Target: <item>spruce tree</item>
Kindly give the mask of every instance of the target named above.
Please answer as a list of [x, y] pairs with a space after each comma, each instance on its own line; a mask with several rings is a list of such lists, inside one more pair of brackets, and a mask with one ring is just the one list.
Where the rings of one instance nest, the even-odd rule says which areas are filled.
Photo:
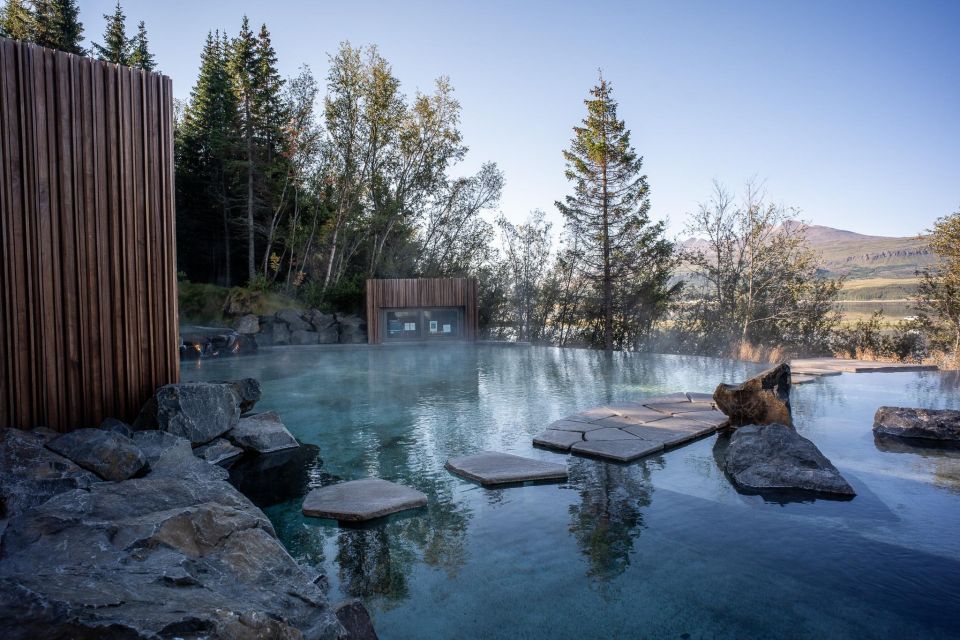
[[81, 45], [83, 38], [83, 27], [79, 20], [79, 8], [74, 0], [35, 0], [34, 20], [35, 24], [34, 41], [40, 45], [78, 55], [85, 55], [86, 51]]
[[103, 37], [103, 44], [93, 43], [93, 49], [99, 59], [118, 64], [129, 65], [133, 41], [127, 37], [125, 23], [126, 17], [118, 0], [113, 14], [104, 14], [104, 18], [107, 22]]
[[257, 42], [250, 28], [248, 17], [244, 15], [239, 35], [232, 41], [230, 60], [230, 71], [237, 102], [240, 130], [243, 140], [243, 166], [246, 184], [245, 223], [246, 227], [248, 280], [253, 281], [256, 275], [255, 232], [256, 205], [255, 200], [255, 138], [256, 130], [255, 121], [257, 98], [257, 80], [260, 72], [257, 56]]
[[146, 71], [152, 71], [156, 69], [155, 57], [149, 50], [147, 34], [144, 21], [138, 22], [138, 30], [136, 35], [132, 40], [131, 54], [129, 60], [130, 66], [142, 69]]
[[[236, 102], [227, 65], [229, 42], [226, 36], [208, 34], [202, 53], [199, 77], [191, 93], [177, 137], [178, 249], [182, 251], [182, 262], [213, 275], [219, 273], [222, 284], [231, 285], [231, 226], [230, 205], [235, 182], [233, 167], [238, 145]], [[207, 245], [213, 229], [222, 228], [223, 262], [210, 265], [197, 262], [211, 255]]]
[[0, 35], [23, 41], [33, 41], [34, 17], [23, 0], [7, 0], [0, 16]]
[[[649, 189], [645, 175], [641, 174], [642, 161], [631, 145], [629, 131], [617, 116], [617, 102], [612, 98], [611, 85], [601, 76], [598, 85], [593, 88], [585, 102], [587, 114], [581, 126], [574, 127], [574, 135], [569, 149], [563, 153], [566, 163], [565, 177], [573, 184], [573, 194], [556, 205], [565, 218], [569, 230], [581, 246], [584, 275], [597, 287], [598, 311], [590, 321], [600, 328], [594, 342], [606, 350], [614, 350], [617, 339], [624, 347], [624, 336], [615, 336], [615, 317], [619, 304], [623, 323], [632, 324], [634, 310], [646, 302], [656, 306], [666, 294], [663, 266], [671, 260], [672, 246], [665, 240], [663, 223], [652, 224], [649, 217]], [[654, 282], [647, 281], [644, 276], [647, 271], [659, 274]]]

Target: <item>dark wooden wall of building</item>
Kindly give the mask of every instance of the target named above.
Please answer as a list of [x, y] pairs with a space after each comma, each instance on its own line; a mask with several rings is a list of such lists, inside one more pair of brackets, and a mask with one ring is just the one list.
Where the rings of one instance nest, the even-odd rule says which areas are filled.
[[476, 278], [460, 278], [438, 279], [387, 279], [366, 281], [366, 298], [368, 341], [372, 344], [381, 343], [380, 309], [390, 308], [439, 307], [464, 307], [464, 338], [470, 340], [475, 340], [478, 322], [478, 284]]
[[106, 415], [131, 420], [156, 387], [178, 380], [178, 349], [173, 180], [172, 85], [170, 78], [0, 38], [0, 426], [32, 427], [41, 424], [63, 431], [97, 425]]

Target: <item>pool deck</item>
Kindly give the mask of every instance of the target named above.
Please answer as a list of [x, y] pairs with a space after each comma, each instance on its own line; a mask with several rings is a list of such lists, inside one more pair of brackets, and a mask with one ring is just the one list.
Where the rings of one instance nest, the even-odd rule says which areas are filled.
[[715, 407], [710, 394], [683, 392], [643, 399], [639, 401], [609, 404], [574, 414], [550, 424], [543, 433], [533, 439], [534, 446], [625, 463], [672, 448], [713, 433], [727, 423], [727, 417]]
[[791, 370], [794, 375], [807, 375], [820, 376], [839, 375], [843, 373], [896, 372], [937, 371], [938, 366], [906, 363], [894, 363], [825, 357], [819, 358], [795, 359], [791, 361]]

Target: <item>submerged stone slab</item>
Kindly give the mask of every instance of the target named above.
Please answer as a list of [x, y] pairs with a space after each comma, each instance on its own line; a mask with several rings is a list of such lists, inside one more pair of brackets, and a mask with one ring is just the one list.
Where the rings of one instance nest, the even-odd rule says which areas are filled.
[[674, 393], [666, 394], [644, 398], [639, 401], [644, 405], [683, 402], [689, 402], [690, 400], [686, 392], [676, 392]]
[[817, 376], [811, 375], [797, 374], [795, 373], [791, 375], [791, 384], [794, 385], [806, 384], [811, 383], [817, 380]]
[[624, 424], [634, 424], [662, 418], [663, 414], [660, 412], [643, 405], [636, 403], [631, 403], [628, 405], [618, 405], [611, 407], [618, 411], [618, 415], [598, 421], [600, 423], [620, 422]]
[[711, 402], [690, 402], [660, 403], [648, 403], [647, 406], [655, 411], [662, 413], [671, 414], [706, 411], [713, 410], [715, 405]]
[[655, 423], [647, 425], [638, 425], [624, 428], [624, 430], [639, 438], [652, 442], [657, 442], [661, 444], [665, 447], [670, 447], [682, 444], [698, 437], [696, 432], [659, 428], [658, 428]]
[[592, 422], [618, 415], [617, 411], [605, 406], [591, 409], [568, 416], [565, 420], [585, 422]]
[[576, 431], [570, 431], [549, 429], [533, 439], [534, 445], [567, 452], [574, 443], [583, 441], [583, 433]]
[[662, 450], [664, 445], [660, 443], [635, 437], [626, 440], [612, 440], [586, 441], [574, 444], [571, 448], [572, 453], [593, 457], [597, 457], [622, 462], [629, 462]]
[[688, 400], [692, 402], [712, 402], [713, 397], [711, 393], [693, 392], [686, 392], [685, 394]]
[[421, 507], [427, 505], [427, 497], [424, 493], [408, 487], [376, 478], [367, 478], [323, 487], [312, 490], [305, 499], [302, 506], [302, 511], [305, 516], [335, 519], [339, 521], [357, 522], [369, 520], [405, 510]]
[[708, 424], [716, 427], [720, 427], [726, 424], [728, 420], [727, 416], [720, 411], [713, 409], [714, 410], [691, 412], [682, 414], [678, 417], [694, 420]]
[[485, 485], [491, 485], [542, 480], [566, 480], [567, 470], [565, 465], [537, 460], [499, 452], [485, 451], [474, 455], [451, 458], [445, 465], [448, 470], [458, 475]]

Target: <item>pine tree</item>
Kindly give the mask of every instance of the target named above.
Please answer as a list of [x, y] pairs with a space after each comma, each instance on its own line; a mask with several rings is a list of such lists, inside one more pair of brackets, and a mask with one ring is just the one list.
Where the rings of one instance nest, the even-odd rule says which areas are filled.
[[[617, 115], [617, 104], [612, 97], [610, 84], [601, 76], [598, 85], [593, 88], [585, 102], [588, 116], [575, 129], [570, 148], [563, 153], [567, 165], [565, 176], [573, 185], [573, 194], [556, 205], [565, 218], [569, 231], [576, 237], [581, 248], [584, 274], [598, 289], [599, 312], [592, 320], [600, 329], [594, 343], [612, 351], [618, 336], [622, 346], [631, 346], [624, 343], [625, 335], [615, 336], [615, 317], [619, 304], [621, 325], [632, 325], [633, 311], [646, 300], [653, 305], [666, 294], [662, 266], [671, 260], [672, 245], [664, 239], [663, 223], [652, 224], [649, 218], [649, 189], [646, 176], [641, 174], [642, 161], [630, 144], [630, 133]], [[648, 269], [659, 274], [655, 282], [645, 281], [644, 274]], [[646, 292], [639, 300], [636, 292]]]
[[[191, 271], [201, 270], [208, 276], [220, 274], [221, 283], [231, 286], [231, 202], [235, 181], [233, 167], [238, 145], [237, 132], [237, 107], [228, 67], [229, 42], [225, 35], [208, 34], [202, 53], [199, 77], [192, 91], [176, 141], [177, 158], [178, 222], [178, 249], [183, 251], [181, 263], [192, 265]], [[204, 264], [200, 262], [212, 252], [205, 251], [212, 229], [222, 228], [223, 263]]]
[[132, 47], [129, 62], [130, 66], [142, 69], [146, 71], [152, 71], [156, 69], [156, 64], [154, 55], [149, 51], [147, 34], [144, 21], [139, 21], [137, 34], [132, 40]]
[[35, 7], [34, 16], [35, 25], [34, 40], [39, 45], [60, 50], [77, 55], [85, 55], [86, 51], [81, 45], [83, 38], [83, 27], [79, 20], [79, 8], [74, 0], [37, 0], [33, 3]]
[[34, 17], [23, 0], [7, 0], [0, 16], [0, 35], [19, 40], [33, 41]]
[[256, 277], [255, 243], [255, 214], [256, 210], [254, 181], [255, 167], [255, 119], [258, 67], [256, 41], [249, 25], [248, 17], [244, 15], [239, 35], [232, 41], [230, 61], [230, 70], [237, 103], [240, 129], [244, 144], [244, 154], [243, 159], [246, 182], [246, 221], [248, 278], [251, 282]]
[[125, 15], [118, 0], [113, 14], [104, 14], [104, 18], [107, 22], [103, 38], [103, 44], [93, 43], [93, 49], [99, 59], [117, 64], [128, 65], [132, 54], [133, 41], [126, 36]]

